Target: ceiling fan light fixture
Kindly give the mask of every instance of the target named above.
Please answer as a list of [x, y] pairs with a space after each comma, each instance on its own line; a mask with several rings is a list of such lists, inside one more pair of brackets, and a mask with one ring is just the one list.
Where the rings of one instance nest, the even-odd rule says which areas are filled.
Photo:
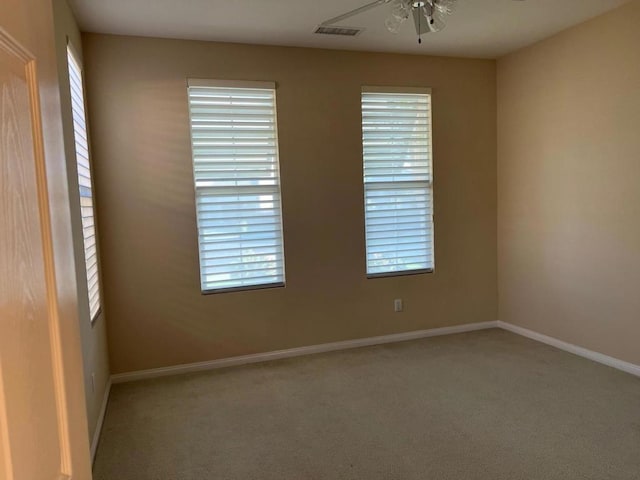
[[434, 6], [441, 14], [446, 15], [450, 15], [454, 12], [456, 4], [456, 0], [439, 0], [434, 2]]
[[393, 34], [397, 34], [399, 32], [399, 28], [401, 24], [401, 23], [396, 20], [395, 17], [391, 16], [386, 19], [384, 23], [386, 28], [389, 32]]
[[394, 6], [391, 11], [391, 15], [395, 17], [404, 21], [409, 17], [411, 10], [410, 6], [404, 1], [398, 1]]
[[394, 3], [389, 16], [385, 21], [385, 26], [390, 33], [397, 34], [401, 25], [408, 19], [411, 13], [411, 6], [407, 0], [396, 0]]
[[452, 13], [457, 0], [374, 0], [369, 3], [343, 14], [325, 21], [321, 25], [321, 27], [330, 27], [339, 28], [337, 24], [349, 18], [380, 6], [390, 4], [391, 8], [388, 16], [383, 23], [389, 32], [396, 34], [404, 22], [411, 17], [413, 17], [416, 31], [420, 41], [420, 37], [423, 33], [436, 32], [441, 31], [445, 26], [445, 17]]
[[410, 0], [409, 3], [413, 14], [416, 32], [420, 36], [421, 34], [441, 31], [446, 26], [445, 21], [445, 17], [452, 14], [457, 0], [434, 0], [414, 1]]

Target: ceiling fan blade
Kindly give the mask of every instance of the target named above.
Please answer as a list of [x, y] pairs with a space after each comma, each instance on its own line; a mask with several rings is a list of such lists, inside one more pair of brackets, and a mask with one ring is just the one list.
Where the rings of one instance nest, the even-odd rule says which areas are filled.
[[360, 7], [338, 16], [327, 20], [321, 23], [320, 25], [332, 25], [339, 22], [352, 17], [359, 14], [372, 9], [378, 6], [391, 2], [393, 0], [376, 0]]

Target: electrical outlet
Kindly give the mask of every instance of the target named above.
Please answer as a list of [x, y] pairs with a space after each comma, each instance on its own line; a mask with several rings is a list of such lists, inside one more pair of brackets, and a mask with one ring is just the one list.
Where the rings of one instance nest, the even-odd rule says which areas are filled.
[[94, 394], [96, 389], [95, 378], [95, 373], [94, 371], [91, 375], [91, 381], [92, 391]]
[[394, 302], [394, 312], [402, 312], [403, 310], [403, 300], [401, 299], [395, 299]]

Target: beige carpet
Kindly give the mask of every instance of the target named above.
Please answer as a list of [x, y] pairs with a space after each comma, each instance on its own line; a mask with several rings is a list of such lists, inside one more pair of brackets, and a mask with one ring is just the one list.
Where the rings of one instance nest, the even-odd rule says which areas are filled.
[[500, 330], [491, 330], [325, 354], [114, 386], [93, 473], [96, 480], [202, 480], [297, 479], [542, 480], [640, 480], [640, 379]]

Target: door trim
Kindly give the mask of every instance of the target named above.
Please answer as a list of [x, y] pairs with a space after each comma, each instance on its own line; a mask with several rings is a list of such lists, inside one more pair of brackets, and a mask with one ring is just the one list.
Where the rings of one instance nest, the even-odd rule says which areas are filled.
[[[68, 426], [68, 415], [61, 341], [60, 320], [58, 313], [57, 287], [53, 249], [53, 240], [51, 226], [44, 146], [36, 58], [33, 54], [26, 49], [12, 36], [4, 28], [0, 27], [0, 49], [24, 62], [29, 99], [36, 178], [38, 205], [42, 238], [44, 270], [46, 287], [49, 336], [52, 355], [51, 364], [56, 401], [56, 408], [60, 449], [60, 471], [59, 480], [72, 480], [72, 464], [70, 434]], [[9, 457], [9, 465], [11, 465], [9, 452], [5, 452]]]

